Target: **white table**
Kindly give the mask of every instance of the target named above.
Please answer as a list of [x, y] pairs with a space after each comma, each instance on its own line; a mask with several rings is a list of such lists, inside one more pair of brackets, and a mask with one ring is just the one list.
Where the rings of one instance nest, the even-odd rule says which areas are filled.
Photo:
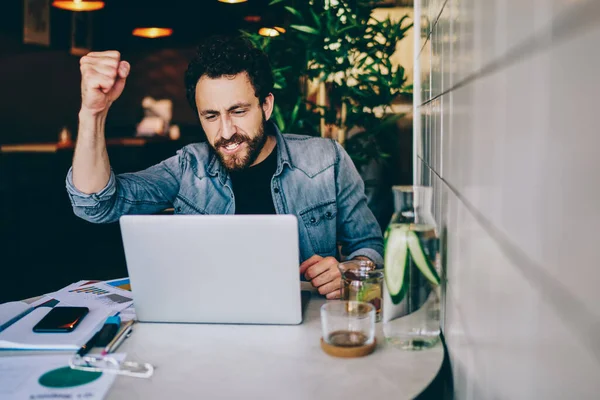
[[354, 359], [333, 358], [320, 349], [321, 330], [319, 308], [325, 301], [313, 293], [304, 316], [304, 322], [297, 326], [206, 325], [184, 324], [135, 324], [133, 333], [117, 351], [127, 353], [127, 360], [148, 362], [157, 367], [151, 379], [145, 379], [119, 376], [108, 394], [107, 399], [281, 399], [289, 400], [298, 399], [412, 399], [424, 390], [437, 374], [442, 364], [444, 353], [442, 344], [424, 351], [408, 352], [388, 346], [383, 337], [381, 323], [376, 324], [378, 345], [374, 353], [364, 358]]

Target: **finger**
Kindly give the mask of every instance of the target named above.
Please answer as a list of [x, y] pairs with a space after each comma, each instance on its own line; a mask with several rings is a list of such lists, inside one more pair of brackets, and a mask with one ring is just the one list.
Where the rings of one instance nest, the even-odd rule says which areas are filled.
[[118, 74], [121, 79], [125, 79], [128, 75], [130, 71], [130, 64], [126, 61], [120, 61], [118, 69]]
[[105, 68], [101, 68], [97, 66], [87, 65], [82, 65], [81, 68], [82, 77], [82, 81], [84, 84], [98, 76], [110, 79], [114, 82], [116, 77], [116, 70], [114, 71]]
[[113, 67], [101, 64], [89, 64], [81, 67], [90, 73], [91, 74], [95, 72], [96, 73], [104, 75], [114, 80], [115, 79], [117, 78], [117, 69]]
[[328, 271], [324, 272], [311, 280], [312, 285], [317, 288], [327, 284], [333, 281], [341, 278], [341, 275], [337, 267], [334, 268], [328, 269]]
[[126, 79], [125, 77], [118, 77], [113, 87], [113, 94], [118, 97], [123, 90], [125, 85]]
[[84, 74], [83, 79], [83, 87], [89, 89], [99, 89], [104, 93], [108, 93], [114, 85], [115, 81], [115, 78], [110, 78], [102, 74], [92, 71]]
[[340, 290], [336, 290], [327, 294], [326, 297], [328, 300], [337, 299], [341, 298], [341, 292]]
[[119, 65], [119, 59], [112, 58], [106, 57], [91, 57], [85, 56], [80, 59], [80, 65], [94, 65], [92, 66], [100, 65], [104, 65], [112, 68], [116, 70]]
[[328, 257], [309, 267], [306, 271], [305, 275], [306, 279], [311, 280], [329, 269], [334, 267], [337, 268], [337, 260], [332, 257]]
[[87, 53], [84, 57], [81, 58], [87, 57], [92, 58], [110, 58], [120, 60], [121, 56], [120, 52], [115, 50], [108, 50], [106, 51], [95, 52], [91, 52]]
[[331, 281], [326, 284], [321, 286], [318, 288], [318, 292], [322, 295], [327, 295], [335, 291], [340, 291], [341, 285], [341, 281], [340, 279], [336, 279], [332, 281]]
[[304, 261], [300, 266], [300, 274], [304, 274], [307, 269], [311, 266], [315, 264], [323, 259], [323, 257], [318, 255], [313, 255], [313, 256]]

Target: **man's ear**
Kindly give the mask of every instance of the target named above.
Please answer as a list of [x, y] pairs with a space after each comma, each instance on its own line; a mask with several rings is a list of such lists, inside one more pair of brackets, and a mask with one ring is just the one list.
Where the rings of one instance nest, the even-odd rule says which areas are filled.
[[271, 92], [266, 97], [264, 102], [263, 102], [262, 106], [266, 120], [269, 120], [272, 114], [274, 106], [274, 96]]

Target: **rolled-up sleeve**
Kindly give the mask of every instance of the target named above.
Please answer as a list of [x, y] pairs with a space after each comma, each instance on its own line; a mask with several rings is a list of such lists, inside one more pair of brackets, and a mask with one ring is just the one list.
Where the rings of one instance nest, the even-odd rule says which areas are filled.
[[340, 144], [335, 142], [338, 159], [336, 167], [336, 184], [338, 211], [338, 238], [342, 245], [342, 254], [348, 254], [348, 259], [360, 256], [368, 257], [379, 267], [383, 267], [383, 239], [381, 229], [374, 215], [368, 206], [364, 188], [364, 183], [350, 157]]
[[109, 200], [116, 192], [116, 178], [112, 169], [111, 169], [109, 181], [103, 189], [97, 193], [87, 194], [80, 191], [73, 185], [73, 177], [72, 166], [67, 173], [66, 184], [67, 191], [73, 207], [96, 207], [103, 201]]
[[361, 256], [368, 258], [376, 264], [377, 268], [383, 268], [383, 261], [382, 254], [378, 252], [380, 251], [383, 252], [383, 247], [379, 251], [370, 248], [366, 247], [359, 249], [350, 254], [347, 258], [352, 259]]
[[105, 187], [98, 192], [89, 194], [83, 193], [74, 186], [71, 166], [66, 177], [66, 187], [75, 215], [94, 223], [105, 223], [117, 221], [122, 215], [131, 214], [152, 214], [171, 207], [178, 192], [181, 180], [182, 160], [183, 155], [180, 150], [176, 155], [145, 170], [132, 173], [116, 174], [111, 170], [109, 181]]

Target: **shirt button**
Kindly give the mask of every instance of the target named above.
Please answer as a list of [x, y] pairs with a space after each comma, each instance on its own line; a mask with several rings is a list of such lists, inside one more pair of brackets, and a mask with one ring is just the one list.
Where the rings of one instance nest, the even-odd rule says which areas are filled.
[[316, 218], [314, 217], [313, 216], [310, 220], [310, 222], [314, 224], [316, 222]]
[[273, 189], [274, 193], [279, 193], [279, 189], [280, 188], [276, 187]]
[[332, 215], [331, 212], [328, 212], [325, 214], [326, 218], [331, 218]]

